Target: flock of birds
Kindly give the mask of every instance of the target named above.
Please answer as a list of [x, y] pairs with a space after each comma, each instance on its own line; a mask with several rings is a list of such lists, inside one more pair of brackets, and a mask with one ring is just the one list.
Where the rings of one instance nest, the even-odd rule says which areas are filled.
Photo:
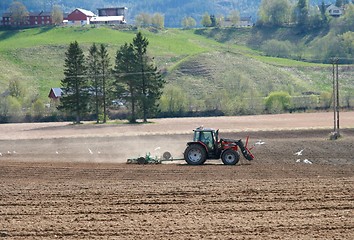
[[[7, 154], [8, 155], [15, 154], [18, 152], [14, 151], [7, 151], [6, 155]], [[0, 152], [0, 157], [3, 156], [3, 153]]]
[[[301, 150], [293, 154], [299, 157], [303, 155], [303, 153], [304, 149], [301, 149]], [[309, 160], [307, 159], [303, 159], [305, 160], [301, 161], [306, 164], [311, 164], [313, 163]], [[295, 161], [298, 163], [302, 162], [300, 161], [302, 160], [299, 158]]]
[[[301, 160], [300, 156], [303, 156], [303, 153], [304, 149], [302, 149], [297, 152], [294, 153], [294, 155], [299, 157], [298, 159], [297, 157], [296, 163], [300, 163], [302, 162], [306, 164], [314, 164], [309, 160], [307, 159]], [[264, 141], [260, 140], [259, 140], [253, 144], [255, 145], [253, 146], [258, 146], [266, 144]], [[7, 151], [7, 155], [15, 154], [18, 152], [14, 151]], [[94, 153], [89, 147], [88, 149], [88, 153], [91, 155], [95, 154]], [[158, 147], [154, 150], [156, 151], [160, 150], [160, 147]], [[4, 154], [0, 152], [0, 157], [4, 156], [2, 155]], [[57, 152], [56, 150], [55, 154], [59, 154], [58, 150]], [[96, 153], [100, 154], [101, 152], [99, 151]]]
[[[304, 155], [303, 154], [304, 149], [299, 150], [298, 152], [294, 153], [294, 155], [299, 157], [298, 159], [297, 157], [296, 163], [300, 163], [302, 162], [306, 164], [314, 164], [309, 160], [307, 159], [301, 160], [300, 156]], [[254, 146], [258, 146], [266, 144], [265, 143], [265, 142], [261, 140], [258, 140], [254, 145]]]

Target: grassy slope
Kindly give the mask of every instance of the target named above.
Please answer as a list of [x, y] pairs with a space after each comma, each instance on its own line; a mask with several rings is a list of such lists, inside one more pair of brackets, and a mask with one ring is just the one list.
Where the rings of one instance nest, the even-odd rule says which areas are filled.
[[[182, 85], [188, 94], [195, 94], [196, 87], [203, 87], [203, 93], [207, 94], [218, 89], [231, 88], [229, 87], [239, 88], [240, 82], [244, 85], [245, 81], [251, 80], [245, 87], [255, 88], [262, 95], [266, 95], [270, 91], [283, 89], [296, 93], [306, 90], [330, 90], [330, 78], [325, 76], [321, 79], [311, 79], [319, 67], [328, 70], [327, 66], [316, 65], [281, 59], [261, 57], [257, 52], [243, 46], [233, 44], [242, 42], [247, 36], [246, 30], [239, 30], [239, 37], [233, 37], [234, 32], [230, 32], [230, 36], [224, 36], [226, 41], [217, 41], [213, 38], [208, 38], [193, 31], [186, 31], [174, 29], [169, 29], [158, 33], [142, 32], [150, 41], [149, 49], [150, 55], [154, 56], [159, 67], [169, 69], [170, 73], [167, 77], [168, 83]], [[88, 28], [74, 27], [62, 28], [54, 28], [32, 29], [16, 31], [6, 31], [0, 32], [0, 93], [6, 88], [9, 80], [15, 78], [20, 79], [29, 90], [38, 93], [43, 100], [47, 100], [47, 95], [50, 88], [60, 86], [60, 81], [63, 77], [64, 54], [69, 43], [76, 40], [86, 51], [93, 42], [107, 44], [109, 48], [112, 64], [114, 59], [115, 53], [120, 46], [126, 42], [131, 42], [137, 32], [130, 31], [118, 31], [105, 28]]]

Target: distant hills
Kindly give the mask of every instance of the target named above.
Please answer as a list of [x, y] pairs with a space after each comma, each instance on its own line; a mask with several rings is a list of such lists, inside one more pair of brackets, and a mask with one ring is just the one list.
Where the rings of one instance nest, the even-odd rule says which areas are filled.
[[[256, 22], [259, 7], [261, 0], [124, 0], [120, 1], [102, 0], [78, 0], [74, 1], [70, 0], [26, 0], [22, 1], [29, 11], [39, 11], [41, 10], [50, 11], [53, 5], [56, 4], [60, 5], [64, 11], [69, 12], [76, 8], [82, 8], [96, 12], [97, 8], [114, 6], [117, 7], [128, 7], [127, 15], [128, 22], [132, 23], [137, 15], [142, 12], [151, 13], [162, 13], [165, 17], [165, 27], [180, 27], [182, 19], [185, 17], [194, 17], [199, 25], [202, 15], [206, 12], [216, 15], [222, 15], [227, 16], [231, 10], [238, 10], [241, 16], [251, 16]], [[13, 0], [0, 0], [0, 13], [6, 12]], [[309, 4], [313, 5], [320, 4], [323, 0], [311, 0]], [[326, 0], [325, 3], [334, 3], [335, 1], [330, 1]]]

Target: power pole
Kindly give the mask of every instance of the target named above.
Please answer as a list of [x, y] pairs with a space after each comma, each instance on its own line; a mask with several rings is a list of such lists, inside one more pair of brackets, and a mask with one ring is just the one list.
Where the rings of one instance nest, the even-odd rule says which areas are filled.
[[332, 71], [333, 87], [332, 99], [333, 101], [333, 112], [334, 116], [333, 117], [334, 125], [334, 129], [333, 134], [336, 134], [337, 130], [336, 128], [337, 124], [336, 117], [337, 119], [336, 110], [336, 81], [335, 64], [335, 58], [333, 58], [332, 61]]
[[336, 99], [337, 97], [336, 101], [337, 105], [336, 104], [337, 118], [337, 134], [339, 138], [340, 135], [340, 128], [339, 124], [340, 126], [339, 115], [340, 104], [339, 99], [339, 79], [338, 62], [338, 57], [336, 60]]
[[332, 58], [332, 65], [333, 85], [333, 103], [334, 123], [334, 131], [331, 137], [331, 139], [335, 140], [336, 139], [339, 137], [340, 137], [339, 126], [339, 84], [338, 75], [339, 77], [338, 63], [339, 59], [337, 58]]

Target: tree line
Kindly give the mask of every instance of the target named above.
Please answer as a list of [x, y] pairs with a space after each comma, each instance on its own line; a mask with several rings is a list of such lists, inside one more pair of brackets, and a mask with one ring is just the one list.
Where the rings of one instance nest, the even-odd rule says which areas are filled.
[[114, 102], [120, 102], [130, 109], [130, 114], [129, 121], [134, 124], [140, 116], [146, 123], [148, 117], [152, 117], [158, 112], [158, 101], [161, 96], [165, 82], [154, 63], [152, 58], [148, 56], [147, 49], [149, 42], [139, 31], [134, 38], [132, 43], [126, 43], [117, 50], [115, 58], [115, 63], [113, 67], [110, 64], [110, 59], [107, 48], [104, 44], [96, 45], [95, 43], [91, 46], [87, 57], [85, 57], [82, 49], [76, 41], [70, 44], [65, 56], [64, 78], [61, 82], [63, 94], [58, 109], [65, 113], [75, 117], [76, 123], [80, 123], [84, 116], [93, 112], [97, 123], [107, 121], [108, 109]]

